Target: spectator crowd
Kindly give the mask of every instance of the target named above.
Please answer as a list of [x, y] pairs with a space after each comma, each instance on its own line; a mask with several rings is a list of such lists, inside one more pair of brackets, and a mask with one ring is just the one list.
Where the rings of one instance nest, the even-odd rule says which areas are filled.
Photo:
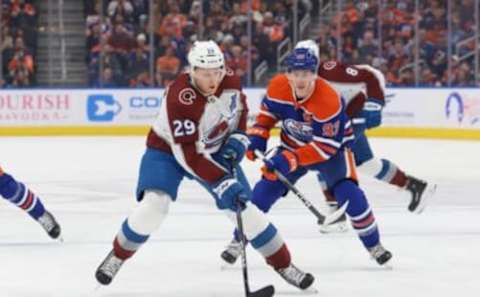
[[[88, 85], [92, 87], [164, 87], [187, 67], [186, 56], [194, 41], [212, 39], [219, 43], [224, 52], [227, 65], [247, 83], [249, 60], [253, 70], [264, 61], [271, 73], [277, 71], [277, 49], [279, 44], [288, 37], [293, 41], [293, 0], [84, 0], [85, 8]], [[298, 0], [298, 22], [308, 13], [312, 18], [311, 28], [318, 26], [318, 35], [309, 35], [320, 43], [321, 60], [338, 59], [346, 63], [374, 65], [385, 74], [388, 84], [392, 86], [407, 86], [416, 84], [416, 70], [418, 70], [418, 84], [425, 86], [475, 86], [475, 0], [464, 0], [452, 1], [449, 9], [445, 0], [420, 1], [417, 14], [414, 0], [344, 0], [340, 1]], [[0, 0], [2, 5], [0, 41], [2, 73], [0, 80], [0, 87], [22, 87], [34, 85], [36, 80], [36, 64], [38, 17], [38, 5], [35, 0]], [[248, 32], [248, 2], [252, 3], [251, 41]]]
[[1, 65], [0, 88], [12, 88], [27, 87], [35, 84], [36, 78], [36, 67], [35, 60], [37, 45], [37, 16], [36, 1], [30, 0], [1, 0], [1, 6], [0, 39]]
[[[415, 84], [415, 60], [418, 56], [418, 84], [424, 86], [446, 86], [450, 84], [458, 86], [471, 86], [475, 84], [474, 51], [475, 43], [474, 39], [475, 31], [474, 5], [476, 0], [467, 0], [451, 1], [450, 15], [448, 13], [447, 0], [419, 1], [419, 13], [416, 15], [415, 0], [374, 0], [360, 1], [344, 0], [342, 9], [336, 11], [334, 18], [322, 26], [318, 39], [321, 46], [322, 59], [339, 59], [347, 63], [362, 64], [369, 64], [381, 69], [386, 76], [388, 84], [394, 86], [406, 86]], [[416, 44], [415, 30], [418, 30], [418, 44]], [[449, 35], [448, 28], [448, 22], [449, 16], [451, 21]], [[448, 45], [450, 35], [450, 62]], [[448, 70], [450, 66], [450, 78]]]
[[[89, 73], [89, 82], [91, 86], [135, 86], [165, 86], [187, 66], [187, 52], [195, 40], [212, 39], [219, 43], [225, 54], [226, 64], [246, 82], [249, 55], [253, 69], [262, 61], [266, 61], [271, 68], [276, 66], [277, 45], [292, 33], [292, 0], [252, 0], [253, 16], [254, 21], [252, 27], [253, 37], [250, 48], [247, 27], [248, 0], [215, 0], [211, 1], [191, 0], [172, 0], [152, 1], [153, 5], [150, 9], [148, 0], [105, 0], [102, 7], [99, 1], [86, 1], [87, 27], [87, 41]], [[301, 18], [312, 4], [310, 0], [302, 0], [299, 5]], [[150, 77], [150, 64], [153, 69], [153, 77]], [[103, 64], [100, 68], [100, 59], [103, 59]], [[99, 54], [103, 47], [103, 55]], [[149, 29], [151, 25], [153, 35]]]

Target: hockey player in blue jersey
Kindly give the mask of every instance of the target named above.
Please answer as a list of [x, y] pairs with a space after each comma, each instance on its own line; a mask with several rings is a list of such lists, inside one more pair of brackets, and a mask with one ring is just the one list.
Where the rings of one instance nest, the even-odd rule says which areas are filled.
[[[411, 199], [407, 210], [419, 214], [424, 210], [431, 196], [435, 193], [436, 185], [406, 173], [402, 169], [389, 159], [376, 157], [371, 147], [365, 131], [381, 126], [382, 118], [382, 110], [385, 104], [385, 77], [380, 71], [368, 65], [349, 65], [330, 60], [321, 62], [317, 72], [320, 77], [328, 82], [342, 97], [345, 102], [347, 115], [351, 118], [355, 136], [355, 140], [351, 147], [357, 168], [360, 173], [396, 187], [410, 193]], [[327, 232], [347, 231], [346, 217], [336, 223], [327, 226], [319, 225], [320, 232]], [[319, 59], [319, 47], [313, 40], [304, 40], [297, 43], [296, 48], [306, 48], [312, 50]], [[335, 200], [326, 188], [322, 176], [317, 175], [328, 202], [334, 211], [338, 207]]]
[[52, 214], [46, 210], [39, 197], [36, 195], [21, 182], [15, 180], [12, 176], [5, 172], [4, 172], [0, 166], [0, 196], [25, 211], [35, 220], [41, 225], [51, 238], [55, 239], [59, 238], [61, 230], [60, 226], [57, 222]]
[[[275, 202], [288, 192], [287, 187], [277, 179], [274, 171], [278, 171], [293, 183], [310, 171], [321, 174], [328, 188], [340, 206], [348, 202], [346, 211], [362, 243], [378, 264], [383, 265], [391, 259], [392, 255], [380, 242], [380, 235], [374, 215], [363, 191], [359, 188], [353, 155], [348, 146], [354, 139], [352, 125], [345, 111], [345, 104], [336, 91], [324, 80], [317, 77], [318, 59], [309, 49], [295, 49], [288, 59], [288, 73], [275, 76], [270, 82], [266, 94], [262, 101], [259, 114], [254, 125], [249, 132], [251, 145], [248, 147], [247, 156], [251, 160], [255, 159], [255, 151], [265, 152], [271, 129], [281, 121], [281, 146], [273, 156], [268, 159], [262, 169], [263, 175], [260, 181], [254, 186], [252, 202], [264, 212], [268, 212]], [[226, 250], [222, 253], [222, 257], [226, 262], [233, 263], [239, 256], [239, 241], [234, 238]]]

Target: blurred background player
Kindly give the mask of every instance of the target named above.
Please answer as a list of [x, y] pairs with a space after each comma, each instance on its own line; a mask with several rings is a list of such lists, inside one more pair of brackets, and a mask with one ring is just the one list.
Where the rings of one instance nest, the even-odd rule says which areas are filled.
[[[274, 77], [269, 83], [266, 96], [262, 100], [259, 114], [254, 125], [249, 131], [251, 143], [246, 154], [249, 159], [255, 160], [254, 150], [265, 152], [271, 129], [280, 121], [281, 125], [281, 147], [265, 163], [261, 180], [255, 185], [251, 201], [264, 212], [268, 212], [274, 203], [288, 192], [287, 187], [277, 179], [274, 170], [278, 171], [293, 183], [310, 171], [320, 174], [339, 205], [348, 204], [346, 211], [363, 244], [378, 264], [383, 265], [391, 259], [392, 254], [382, 246], [376, 220], [363, 191], [359, 189], [353, 155], [347, 145], [354, 139], [352, 126], [345, 109], [343, 101], [334, 89], [324, 80], [317, 77], [318, 59], [310, 49], [298, 48], [287, 58], [288, 72]], [[235, 238], [222, 254], [222, 258], [229, 263], [235, 262], [239, 255], [239, 241]]]
[[[415, 213], [421, 213], [424, 209], [429, 196], [434, 193], [436, 185], [432, 185], [418, 178], [408, 175], [390, 160], [375, 158], [365, 132], [366, 130], [380, 126], [382, 118], [382, 110], [385, 104], [385, 79], [383, 74], [378, 70], [368, 65], [345, 65], [338, 61], [325, 61], [320, 64], [318, 71], [319, 76], [330, 83], [333, 88], [345, 99], [347, 116], [351, 117], [355, 136], [355, 140], [351, 146], [357, 168], [362, 173], [407, 191], [411, 194], [411, 200], [408, 206], [408, 210]], [[338, 223], [326, 226], [320, 225], [320, 230], [324, 232], [343, 231], [348, 229], [344, 216]], [[319, 47], [313, 40], [305, 40], [297, 43], [296, 48], [307, 48], [314, 52], [319, 59]], [[327, 190], [321, 175], [317, 175], [329, 205], [334, 208], [339, 208], [331, 193]]]
[[[225, 69], [224, 56], [217, 44], [212, 41], [195, 42], [189, 53], [190, 72], [181, 74], [166, 90], [159, 115], [147, 138], [147, 149], [141, 161], [137, 192], [138, 205], [133, 212], [124, 222], [114, 241], [112, 250], [96, 271], [96, 278], [101, 284], [108, 285], [119, 270], [124, 261], [131, 257], [148, 239], [151, 234], [158, 228], [167, 215], [170, 202], [176, 200], [178, 188], [184, 177], [196, 180], [210, 192], [215, 199], [218, 208], [225, 211], [228, 217], [235, 222], [235, 212], [239, 206], [237, 202], [241, 201], [245, 232], [252, 245], [287, 282], [304, 290], [314, 282], [312, 274], [305, 273], [292, 264], [288, 248], [275, 227], [257, 207], [250, 202], [251, 190], [241, 169], [238, 165], [245, 153], [249, 142], [245, 131], [248, 110], [239, 77]], [[235, 177], [230, 173], [232, 165], [236, 171]]]
[[51, 238], [55, 239], [59, 238], [61, 231], [60, 225], [57, 222], [52, 214], [46, 210], [40, 198], [36, 195], [21, 182], [17, 181], [0, 167], [0, 196], [12, 203], [26, 212], [35, 220], [38, 222]]

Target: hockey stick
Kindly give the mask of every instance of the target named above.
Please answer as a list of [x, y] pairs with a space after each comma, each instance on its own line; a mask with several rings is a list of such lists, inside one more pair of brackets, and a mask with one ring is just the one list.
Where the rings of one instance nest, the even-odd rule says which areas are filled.
[[[277, 170], [274, 170], [274, 172], [280, 181], [301, 200], [302, 203], [315, 215], [318, 220], [318, 224], [329, 225], [334, 222], [338, 220], [345, 212], [349, 202], [348, 201], [343, 205], [335, 211], [329, 214], [323, 214], [316, 209], [312, 204], [292, 183], [283, 175]], [[257, 157], [261, 159], [264, 163], [268, 161], [264, 154], [257, 150], [253, 151]]]
[[[241, 212], [245, 208], [245, 204], [238, 198], [236, 202], [237, 204], [236, 215], [238, 232], [240, 237], [241, 251], [241, 258], [243, 278], [246, 297], [272, 297], [274, 294], [274, 288], [271, 284], [258, 290], [252, 292], [250, 289], [248, 275], [248, 270], [246, 253], [246, 249], [247, 241], [246, 236], [244, 232], [243, 223]], [[234, 166], [232, 164], [232, 171], [235, 178], [237, 178], [237, 174]]]
[[274, 294], [274, 287], [271, 285], [269, 285], [256, 291], [250, 291], [248, 276], [248, 270], [246, 252], [246, 245], [247, 243], [245, 234], [244, 234], [242, 217], [241, 213], [244, 206], [244, 204], [238, 199], [237, 204], [236, 216], [237, 220], [238, 231], [241, 238], [240, 242], [241, 244], [241, 258], [243, 278], [246, 297], [272, 297]]

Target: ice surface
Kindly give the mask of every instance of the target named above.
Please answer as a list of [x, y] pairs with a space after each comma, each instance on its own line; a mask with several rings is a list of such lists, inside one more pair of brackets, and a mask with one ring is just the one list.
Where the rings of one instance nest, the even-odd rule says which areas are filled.
[[[241, 270], [237, 267], [222, 271], [219, 254], [230, 238], [231, 222], [215, 209], [213, 202], [204, 190], [191, 181], [185, 181], [167, 220], [132, 260], [126, 263], [111, 286], [102, 288], [94, 294], [90, 294], [95, 287], [94, 271], [111, 247], [111, 242], [121, 223], [135, 205], [134, 194], [139, 162], [144, 148], [144, 137], [86, 137], [60, 138], [0, 138], [0, 164], [8, 171], [31, 187], [57, 217], [63, 228], [65, 243], [53, 243], [35, 222], [7, 202], [0, 199], [0, 297], [157, 297], [161, 296], [186, 297], [243, 296]], [[371, 261], [353, 231], [338, 235], [322, 235], [317, 231], [314, 218], [294, 196], [283, 199], [272, 211], [271, 218], [288, 242], [295, 264], [315, 275], [318, 296], [343, 297], [480, 296], [480, 281], [477, 276], [480, 265], [480, 200], [478, 188], [480, 183], [480, 142], [372, 139], [372, 144], [378, 156], [387, 157], [409, 173], [439, 184], [437, 194], [421, 216], [407, 213], [409, 194], [363, 177], [362, 183], [374, 209], [381, 230], [384, 245], [394, 253], [394, 270], [384, 270]], [[267, 266], [255, 251], [248, 249], [251, 284], [253, 290], [268, 284], [275, 284], [278, 296], [297, 296], [305, 294], [288, 285]], [[313, 175], [307, 175], [298, 185], [307, 197], [321, 205], [322, 196]], [[244, 161], [244, 167], [252, 182], [259, 178], [258, 165]]]

